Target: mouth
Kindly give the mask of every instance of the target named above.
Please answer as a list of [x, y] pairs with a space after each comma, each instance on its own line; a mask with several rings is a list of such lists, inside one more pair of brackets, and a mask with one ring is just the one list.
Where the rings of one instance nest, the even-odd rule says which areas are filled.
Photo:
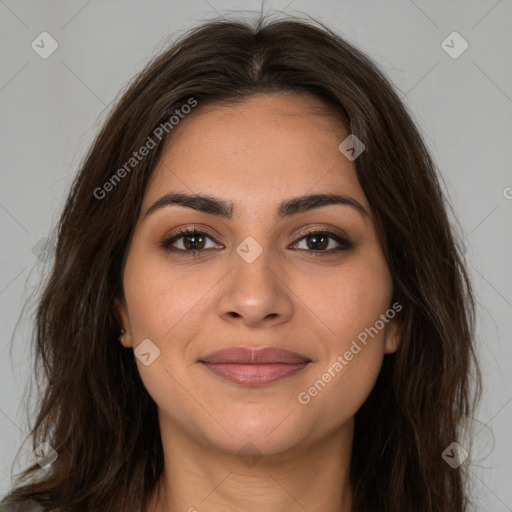
[[215, 352], [199, 360], [201, 364], [218, 376], [241, 385], [254, 386], [272, 383], [297, 374], [311, 363], [310, 359], [299, 354], [282, 349], [266, 348], [251, 349], [243, 347], [236, 347]]

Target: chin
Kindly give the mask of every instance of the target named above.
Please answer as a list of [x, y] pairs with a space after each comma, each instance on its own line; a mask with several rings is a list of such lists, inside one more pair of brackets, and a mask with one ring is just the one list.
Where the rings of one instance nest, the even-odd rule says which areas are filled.
[[291, 415], [285, 420], [290, 411], [280, 415], [278, 419], [267, 411], [252, 414], [248, 412], [224, 417], [222, 425], [225, 430], [220, 427], [212, 431], [203, 433], [206, 443], [216, 447], [220, 450], [232, 455], [278, 455], [294, 448], [302, 436], [297, 425]]
[[245, 457], [253, 457], [256, 459], [263, 457], [273, 457], [284, 456], [292, 453], [297, 447], [295, 438], [276, 436], [267, 437], [256, 433], [252, 435], [243, 433], [237, 433], [231, 438], [224, 438], [216, 443], [215, 440], [211, 440], [212, 444], [218, 449], [227, 455], [231, 456], [235, 455], [246, 465], [251, 466], [244, 463]]

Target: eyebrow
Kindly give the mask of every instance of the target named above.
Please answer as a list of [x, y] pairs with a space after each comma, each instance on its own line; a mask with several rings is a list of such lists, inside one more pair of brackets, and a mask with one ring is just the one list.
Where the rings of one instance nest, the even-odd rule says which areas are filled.
[[[231, 202], [210, 195], [198, 194], [191, 195], [182, 193], [175, 193], [171, 192], [166, 194], [161, 197], [149, 207], [145, 214], [146, 217], [158, 210], [168, 206], [175, 205], [190, 208], [194, 210], [228, 219], [232, 219], [235, 209], [235, 205]], [[350, 197], [339, 194], [313, 194], [295, 197], [285, 200], [278, 205], [276, 216], [277, 220], [314, 209], [329, 205], [343, 205], [352, 207], [364, 217], [370, 216], [365, 208], [357, 201]]]

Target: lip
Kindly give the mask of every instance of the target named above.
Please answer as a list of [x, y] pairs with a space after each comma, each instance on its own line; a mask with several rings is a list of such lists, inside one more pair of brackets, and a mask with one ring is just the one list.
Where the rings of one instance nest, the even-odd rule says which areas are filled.
[[268, 347], [258, 348], [235, 347], [214, 352], [199, 360], [208, 370], [225, 379], [242, 385], [253, 386], [271, 383], [291, 376], [308, 366], [311, 360], [304, 356], [287, 350]]

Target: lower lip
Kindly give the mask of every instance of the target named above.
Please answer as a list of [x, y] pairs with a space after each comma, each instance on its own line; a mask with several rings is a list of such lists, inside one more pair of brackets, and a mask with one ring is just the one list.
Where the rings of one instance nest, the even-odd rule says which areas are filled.
[[253, 386], [271, 383], [292, 376], [307, 366], [310, 362], [298, 363], [278, 363], [256, 364], [218, 363], [212, 363], [202, 362], [203, 365], [217, 375], [225, 379], [239, 384]]

